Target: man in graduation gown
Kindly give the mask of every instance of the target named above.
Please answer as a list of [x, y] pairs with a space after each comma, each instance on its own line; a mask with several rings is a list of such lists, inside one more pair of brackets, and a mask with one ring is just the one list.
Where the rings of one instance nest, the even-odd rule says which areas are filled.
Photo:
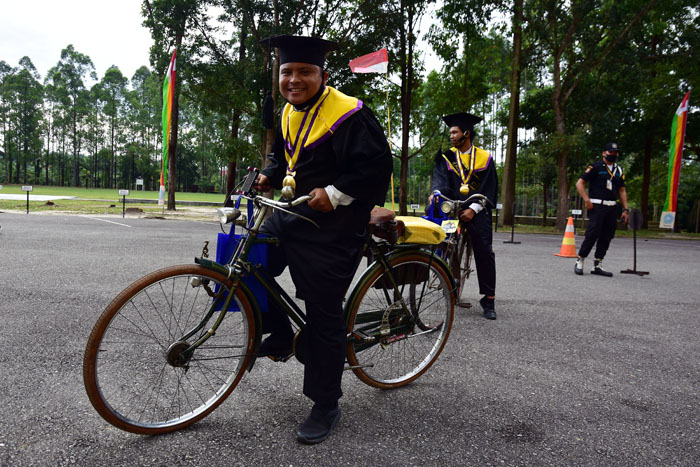
[[[288, 102], [283, 110], [270, 157], [270, 164], [258, 175], [257, 188], [263, 190], [293, 186], [296, 196], [312, 194], [314, 199], [291, 209], [316, 222], [320, 228], [294, 215], [276, 210], [262, 229], [280, 240], [280, 245], [269, 251], [269, 269], [276, 276], [288, 265], [298, 298], [304, 299], [307, 319], [302, 341], [305, 367], [303, 393], [315, 403], [310, 415], [297, 431], [298, 441], [311, 444], [323, 441], [340, 417], [341, 378], [345, 361], [347, 328], [342, 303], [359, 262], [365, 229], [373, 206], [384, 204], [392, 169], [392, 160], [386, 137], [374, 114], [359, 100], [326, 85], [328, 74], [323, 68], [326, 53], [337, 48], [336, 43], [316, 38], [296, 36], [277, 36], [265, 40], [270, 46], [278, 48], [280, 61], [280, 92]], [[271, 307], [266, 318], [273, 332], [260, 344], [259, 355], [288, 355], [292, 350], [293, 332], [287, 315]]]
[[[497, 197], [498, 182], [495, 164], [489, 152], [473, 145], [474, 135], [474, 125], [480, 122], [482, 118], [466, 113], [457, 113], [445, 116], [443, 120], [449, 128], [450, 141], [453, 146], [450, 150], [436, 153], [432, 184], [432, 190], [438, 190], [449, 199], [465, 200], [472, 194], [479, 193], [487, 197], [494, 207]], [[474, 253], [480, 292], [483, 296], [480, 301], [485, 317], [492, 320], [496, 319], [495, 304], [495, 289], [496, 281], [495, 256], [492, 247], [492, 224], [490, 207], [483, 208], [479, 203], [472, 203], [461, 211], [460, 218], [462, 224], [467, 230]]]

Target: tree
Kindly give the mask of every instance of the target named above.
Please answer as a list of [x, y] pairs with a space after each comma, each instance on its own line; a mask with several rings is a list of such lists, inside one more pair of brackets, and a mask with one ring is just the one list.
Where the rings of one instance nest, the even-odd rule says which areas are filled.
[[116, 187], [117, 175], [116, 147], [118, 134], [120, 130], [120, 118], [124, 111], [126, 96], [126, 87], [128, 83], [128, 79], [122, 75], [121, 71], [114, 65], [105, 72], [105, 77], [98, 83], [97, 90], [98, 99], [104, 103], [103, 112], [107, 118], [109, 133], [110, 163], [107, 173], [108, 182], [107, 186], [112, 188]]
[[51, 78], [63, 105], [70, 119], [73, 156], [73, 186], [80, 186], [79, 176], [80, 172], [79, 158], [81, 143], [80, 129], [87, 112], [89, 92], [86, 88], [83, 80], [87, 76], [94, 80], [97, 79], [91, 59], [87, 56], [76, 51], [72, 45], [68, 45], [61, 53], [60, 61], [51, 72]]
[[[622, 3], [610, 0], [592, 1], [583, 0], [570, 3], [563, 3], [553, 0], [531, 1], [526, 7], [525, 15], [529, 22], [538, 21], [539, 27], [535, 32], [540, 45], [540, 59], [548, 64], [552, 86], [551, 100], [559, 149], [557, 160], [558, 186], [557, 217], [556, 228], [564, 230], [569, 208], [569, 192], [570, 184], [568, 170], [569, 149], [572, 145], [567, 127], [567, 107], [574, 92], [588, 74], [599, 66], [603, 60], [654, 5], [659, 0], [629, 0]], [[624, 23], [622, 28], [613, 27]]]
[[189, 53], [187, 47], [183, 48], [183, 41], [186, 32], [191, 24], [198, 21], [198, 16], [206, 18], [206, 9], [211, 3], [204, 0], [144, 0], [143, 15], [145, 16], [144, 25], [150, 29], [154, 42], [151, 48], [151, 63], [155, 70], [166, 70], [173, 50], [178, 50], [178, 60], [176, 85], [173, 100], [170, 145], [168, 151], [168, 197], [167, 210], [175, 210], [175, 191], [177, 183], [177, 175], [176, 161], [179, 121], [179, 101], [181, 84], [178, 80], [187, 75]]

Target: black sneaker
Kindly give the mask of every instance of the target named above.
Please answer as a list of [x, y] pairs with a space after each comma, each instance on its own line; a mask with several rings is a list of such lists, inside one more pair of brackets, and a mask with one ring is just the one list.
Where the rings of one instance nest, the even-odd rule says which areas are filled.
[[591, 274], [598, 275], [606, 277], [612, 277], [614, 273], [604, 270], [602, 266], [602, 259], [597, 259], [595, 260], [594, 261], [594, 265], [592, 269], [591, 270]]
[[260, 357], [282, 358], [290, 356], [293, 352], [293, 336], [279, 337], [274, 334], [272, 334], [264, 339], [261, 343], [258, 349], [257, 356]]
[[316, 444], [321, 442], [327, 438], [333, 428], [337, 423], [342, 415], [340, 409], [337, 405], [334, 409], [322, 409], [316, 403], [309, 416], [299, 428], [297, 431], [297, 440], [302, 443], [307, 444]]
[[480, 299], [480, 303], [483, 309], [484, 317], [488, 319], [493, 320], [497, 319], [495, 308], [495, 299], [490, 299], [485, 296]]
[[579, 256], [575, 264], [574, 269], [575, 274], [579, 275], [583, 275], [583, 271], [584, 259], [586, 259]]

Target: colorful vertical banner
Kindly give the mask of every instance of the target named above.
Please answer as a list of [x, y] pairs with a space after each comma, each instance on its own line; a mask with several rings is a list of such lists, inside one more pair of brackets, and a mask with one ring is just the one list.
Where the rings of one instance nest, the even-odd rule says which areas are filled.
[[165, 185], [167, 181], [168, 159], [168, 155], [170, 139], [172, 116], [173, 101], [175, 85], [176, 59], [176, 49], [173, 54], [167, 71], [165, 77], [163, 87], [163, 100], [162, 119], [163, 133], [162, 144], [163, 152], [162, 157], [159, 198], [158, 205], [164, 205], [165, 191]]
[[660, 221], [660, 228], [666, 228], [673, 229], [675, 221], [680, 171], [689, 101], [689, 95], [690, 91], [688, 91], [679, 106], [673, 118], [670, 140], [667, 195]]

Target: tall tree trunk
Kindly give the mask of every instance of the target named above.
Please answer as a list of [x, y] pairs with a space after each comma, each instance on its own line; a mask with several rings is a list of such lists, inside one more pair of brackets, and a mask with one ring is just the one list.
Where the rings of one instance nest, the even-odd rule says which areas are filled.
[[[236, 183], [237, 158], [237, 154], [234, 153], [229, 156], [227, 171], [225, 198], [224, 205], [230, 207], [234, 205], [229, 195], [232, 193]], [[237, 140], [239, 136], [240, 119], [241, 117], [239, 109], [235, 109], [233, 113], [231, 132], [231, 136], [232, 140]], [[247, 30], [244, 26], [240, 32], [240, 36], [239, 55], [238, 60], [240, 65], [245, 60], [246, 52], [245, 44], [247, 36]]]
[[513, 28], [513, 55], [511, 68], [510, 101], [507, 143], [501, 194], [503, 210], [499, 220], [500, 225], [510, 225], [512, 221], [512, 205], [515, 198], [515, 191], [516, 169], [519, 117], [519, 101], [521, 70], [520, 64], [521, 56], [523, 12], [523, 0], [515, 0], [514, 5]]
[[77, 106], [77, 102], [74, 99], [73, 122], [73, 186], [76, 187], [80, 186], [79, 183], [79, 176], [78, 153], [77, 130], [77, 111], [74, 106]]
[[569, 207], [569, 188], [567, 172], [567, 166], [568, 148], [566, 142], [566, 136], [565, 115], [564, 106], [561, 99], [562, 91], [560, 68], [560, 55], [557, 55], [554, 59], [554, 90], [552, 99], [555, 116], [555, 125], [556, 135], [559, 139], [558, 145], [557, 164], [557, 172], [558, 190], [557, 205], [556, 228], [560, 230], [564, 230], [566, 224]]

